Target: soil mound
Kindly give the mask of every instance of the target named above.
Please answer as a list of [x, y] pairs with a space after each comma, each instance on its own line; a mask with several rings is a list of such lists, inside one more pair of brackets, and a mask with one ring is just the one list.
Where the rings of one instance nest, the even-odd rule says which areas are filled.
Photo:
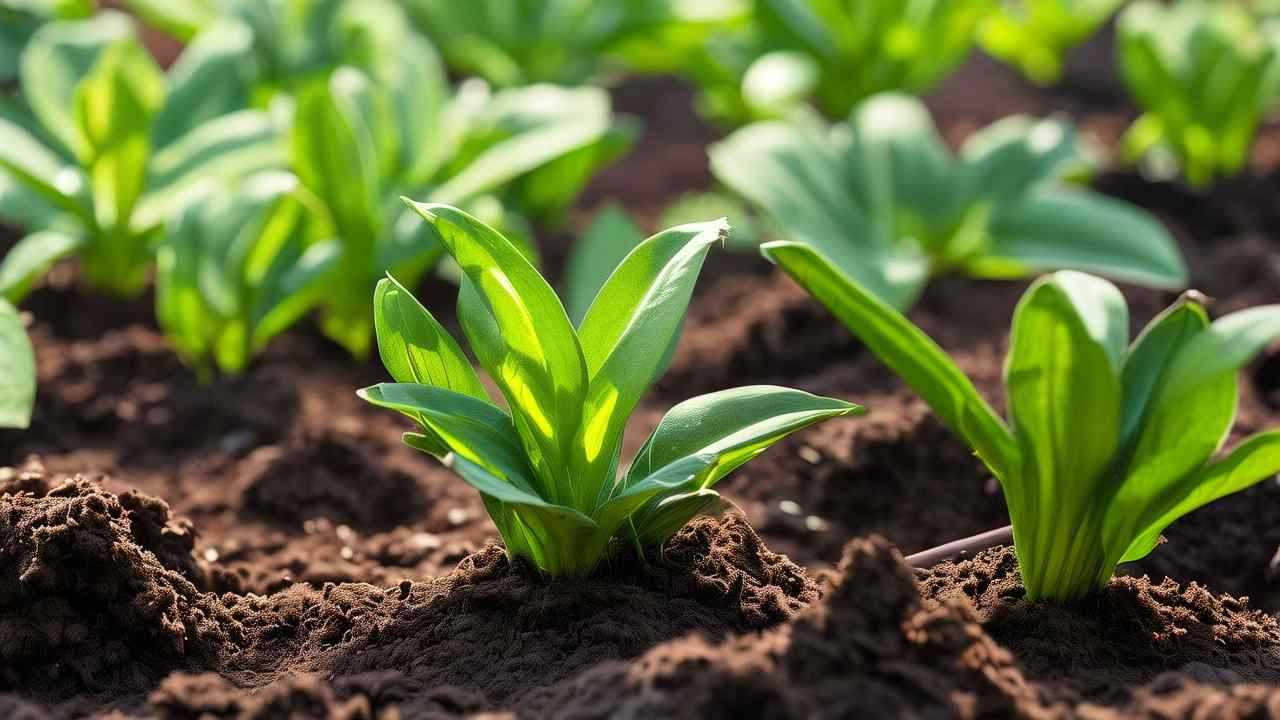
[[821, 602], [803, 612], [793, 623], [758, 635], [748, 635], [717, 643], [698, 637], [677, 640], [650, 651], [636, 661], [609, 663], [542, 693], [533, 704], [548, 716], [583, 718], [632, 717], [738, 717], [798, 718], [813, 717], [1005, 717], [1025, 711], [1047, 714], [1050, 710], [1018, 671], [1011, 656], [986, 637], [965, 602], [954, 602], [926, 608], [900, 555], [885, 540], [874, 538], [849, 543], [833, 588]]
[[119, 695], [141, 691], [173, 669], [207, 666], [215, 661], [221, 647], [235, 637], [238, 628], [212, 595], [202, 594], [196, 583], [204, 582], [190, 555], [195, 536], [189, 524], [172, 520], [164, 501], [131, 492], [117, 497], [83, 476], [51, 482], [37, 465], [30, 465], [6, 482], [0, 495], [0, 690], [22, 689], [24, 696], [57, 699], [74, 693], [107, 690]]
[[1014, 654], [1029, 677], [1063, 686], [1087, 699], [1116, 704], [1126, 701], [1130, 690], [1166, 672], [1178, 671], [1193, 680], [1222, 685], [1280, 681], [1280, 624], [1270, 615], [1250, 608], [1247, 599], [1214, 594], [1194, 582], [1184, 587], [1168, 578], [1158, 583], [1147, 577], [1116, 577], [1103, 592], [1072, 606], [1025, 602], [1013, 548], [1001, 547], [979, 553], [971, 559], [941, 564], [919, 576], [924, 597], [945, 601], [966, 598], [974, 604], [988, 634]]
[[716, 639], [780, 625], [819, 598], [818, 585], [784, 557], [768, 551], [740, 514], [697, 519], [670, 540], [661, 556], [644, 563], [626, 560], [602, 569], [597, 579], [549, 582], [510, 560], [494, 545], [466, 558], [453, 573], [424, 583], [406, 580], [388, 589], [364, 584], [327, 585], [319, 590], [300, 584], [272, 596], [227, 596], [231, 612], [245, 628], [245, 650], [228, 659], [221, 672], [246, 684], [274, 669], [320, 674], [340, 680], [393, 671], [402, 675], [397, 684], [410, 689], [400, 711], [414, 718], [441, 704], [441, 691], [449, 697], [479, 698], [483, 708], [527, 707], [524, 696], [604, 662], [633, 658], [666, 641], [695, 633]]

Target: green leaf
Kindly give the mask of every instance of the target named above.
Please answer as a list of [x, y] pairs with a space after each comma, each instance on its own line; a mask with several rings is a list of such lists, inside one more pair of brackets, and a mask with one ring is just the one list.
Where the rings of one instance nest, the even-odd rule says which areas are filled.
[[1191, 295], [1184, 295], [1177, 303], [1164, 311], [1151, 321], [1127, 352], [1122, 373], [1123, 396], [1122, 407], [1123, 418], [1121, 432], [1122, 446], [1131, 449], [1137, 438], [1138, 431], [1144, 426], [1152, 399], [1164, 383], [1168, 369], [1190, 341], [1210, 325], [1210, 320], [1203, 306]]
[[12, 302], [19, 302], [55, 263], [76, 251], [83, 243], [82, 238], [55, 231], [42, 231], [24, 237], [15, 244], [0, 262], [0, 295]]
[[659, 546], [680, 530], [693, 518], [704, 513], [720, 501], [721, 497], [715, 490], [703, 489], [691, 492], [665, 497], [651, 506], [647, 506], [631, 520], [633, 541], [641, 547]]
[[[919, 249], [899, 245], [891, 227], [885, 226], [887, 188], [878, 188], [879, 177], [866, 182], [865, 167], [856, 171], [840, 146], [817, 128], [794, 123], [759, 123], [740, 130], [710, 149], [711, 168], [718, 180], [765, 212], [783, 240], [810, 245], [867, 288], [896, 307], [906, 307], [913, 303], [928, 277], [928, 261]], [[873, 152], [862, 161], [874, 160]]]
[[152, 158], [147, 193], [139, 204], [133, 222], [136, 229], [147, 229], [160, 225], [202, 192], [202, 185], [209, 181], [236, 181], [261, 171], [285, 166], [286, 160], [279, 130], [268, 113], [254, 110], [245, 110], [222, 116], [201, 125], [158, 152]]
[[865, 414], [865, 409], [851, 403], [775, 386], [746, 386], [695, 397], [679, 404], [668, 412], [636, 455], [627, 473], [624, 488], [633, 487], [660, 469], [687, 457], [696, 456], [709, 458], [710, 464], [696, 489], [705, 489], [791, 433], [830, 418]]
[[1171, 368], [1167, 384], [1173, 389], [1188, 388], [1217, 377], [1224, 373], [1234, 373], [1270, 344], [1280, 338], [1280, 305], [1267, 305], [1240, 311], [1215, 320], [1207, 331], [1199, 334], [1189, 343]]
[[[639, 244], [620, 264], [601, 289], [582, 322], [578, 333], [586, 366], [588, 385], [576, 445], [573, 469], [575, 476], [585, 479], [609, 476], [619, 448], [625, 423], [645, 392], [663, 371], [681, 329], [696, 280], [711, 245], [728, 235], [728, 224], [721, 220], [682, 226], [665, 231]], [[598, 489], [583, 481], [575, 503], [589, 503]]]
[[155, 119], [152, 138], [156, 147], [163, 148], [203, 123], [228, 113], [248, 107], [258, 71], [253, 52], [254, 36], [249, 27], [233, 19], [216, 21], [197, 34], [168, 72], [169, 95], [167, 104]]
[[263, 287], [254, 307], [251, 323], [250, 346], [256, 350], [265, 346], [270, 339], [283, 332], [319, 304], [334, 275], [341, 267], [341, 247], [335, 240], [311, 245], [293, 262], [286, 266]]
[[619, 205], [611, 204], [597, 214], [587, 231], [572, 246], [566, 268], [565, 303], [571, 320], [575, 326], [580, 325], [597, 294], [623, 259], [645, 238]]
[[[1122, 562], [1135, 561], [1145, 556], [1158, 544], [1160, 535], [1168, 526], [1181, 517], [1218, 499], [1245, 489], [1280, 472], [1280, 431], [1270, 431], [1255, 435], [1245, 440], [1225, 457], [1202, 467], [1175, 481], [1162, 486], [1149, 486], [1134, 490], [1134, 494], [1144, 494], [1144, 508], [1137, 526], [1142, 530], [1126, 548], [1113, 548], [1118, 551], [1123, 549]], [[1114, 512], [1129, 512], [1131, 506], [1114, 505]]]
[[[476, 348], [477, 355], [506, 398], [535, 471], [547, 486], [549, 499], [567, 505], [573, 496], [573, 484], [567, 473], [575, 454], [573, 446], [585, 398], [587, 379], [585, 363], [578, 339], [556, 294], [516, 247], [491, 228], [461, 210], [445, 205], [415, 203], [405, 199], [434, 229], [483, 302], [483, 306], [497, 329], [506, 352], [497, 358]], [[474, 347], [478, 342], [472, 330], [464, 320], [464, 329]]]
[[84, 175], [76, 168], [66, 164], [53, 152], [17, 124], [0, 116], [0, 172], [8, 173], [17, 181], [34, 192], [54, 206], [86, 221], [92, 218], [88, 205]]
[[1038, 190], [1044, 185], [1058, 180], [1069, 170], [1086, 163], [1074, 128], [1066, 122], [1054, 119], [1039, 120], [1023, 116], [1012, 116], [994, 123], [972, 135], [960, 150], [973, 197], [993, 198], [998, 202], [1009, 202]]
[[[1006, 374], [1010, 421], [1019, 445], [1023, 469], [1004, 484], [1011, 517], [1021, 532], [1015, 538], [1025, 583], [1031, 597], [1056, 596], [1065, 587], [1087, 587], [1100, 572], [1104, 559], [1090, 549], [1100, 538], [1079, 537], [1086, 516], [1098, 505], [1097, 497], [1106, 491], [1102, 484], [1117, 449], [1121, 418], [1120, 358], [1128, 330], [1127, 309], [1118, 290], [1104, 280], [1066, 271], [1039, 279], [1023, 297], [1015, 311]], [[1075, 556], [1062, 550], [1073, 547], [1085, 557], [1074, 569]]]
[[68, 151], [78, 155], [82, 152], [81, 137], [74, 114], [76, 90], [94, 66], [105, 49], [114, 43], [133, 38], [132, 24], [123, 13], [108, 11], [84, 21], [49, 23], [37, 32], [23, 53], [21, 69], [21, 81], [25, 98], [45, 129]]
[[768, 243], [761, 247], [765, 256], [777, 264], [828, 309], [874, 353], [920, 395], [946, 425], [966, 439], [998, 478], [1006, 479], [1018, 466], [1017, 449], [1010, 431], [977, 391], [969, 380], [939, 346], [900, 313], [859, 285], [811, 248], [793, 243]]
[[452, 452], [482, 466], [504, 480], [506, 484], [521, 488], [524, 493], [534, 493], [535, 481], [525, 460], [525, 455], [510, 416], [487, 401], [440, 387], [400, 383], [384, 383], [360, 390], [358, 394], [363, 399], [375, 405], [400, 412], [422, 424], [428, 436], [439, 441]]
[[712, 471], [718, 459], [711, 453], [682, 458], [660, 469], [641, 480], [626, 487], [602, 504], [594, 515], [599, 525], [612, 535], [643, 506], [651, 502], [659, 502], [666, 497], [685, 494], [698, 486], [706, 475]]
[[1085, 271], [1157, 288], [1178, 289], [1186, 286], [1189, 275], [1176, 243], [1168, 231], [1153, 217], [1126, 203], [1093, 193], [1065, 189], [1035, 194], [1001, 210], [991, 219], [989, 247], [967, 263], [969, 271], [980, 276], [1019, 277], [1059, 268]]
[[455, 340], [416, 299], [394, 278], [389, 277], [379, 282], [375, 292], [374, 304], [375, 324], [380, 356], [389, 373], [398, 383], [418, 383], [444, 388], [486, 401], [488, 395], [470, 363]]
[[35, 397], [36, 384], [34, 352], [23, 324], [15, 308], [0, 299], [0, 381], [0, 428], [27, 428], [30, 423]]

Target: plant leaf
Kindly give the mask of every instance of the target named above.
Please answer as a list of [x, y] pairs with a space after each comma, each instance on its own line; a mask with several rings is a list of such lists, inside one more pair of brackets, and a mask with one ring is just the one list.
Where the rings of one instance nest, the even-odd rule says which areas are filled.
[[1122, 446], [1130, 448], [1136, 441], [1138, 432], [1144, 424], [1153, 396], [1162, 385], [1169, 367], [1182, 351], [1188, 342], [1210, 325], [1210, 320], [1203, 306], [1190, 296], [1184, 295], [1180, 301], [1164, 311], [1150, 322], [1128, 350], [1124, 363], [1122, 376], [1123, 394], [1122, 410], [1123, 416], [1121, 434]]
[[1069, 123], [1054, 119], [1040, 120], [1023, 116], [1013, 116], [1000, 120], [971, 135], [961, 150], [961, 157], [969, 178], [971, 197], [993, 198], [997, 202], [1003, 204], [1040, 189], [1044, 184], [1058, 180], [1073, 166], [1083, 165], [1085, 161], [1075, 130]]
[[387, 370], [397, 382], [425, 384], [447, 389], [487, 401], [488, 395], [470, 363], [455, 340], [423, 306], [395, 278], [389, 277], [379, 282], [374, 297], [375, 325], [380, 356]]
[[234, 19], [217, 20], [197, 34], [168, 72], [169, 99], [154, 121], [152, 140], [157, 148], [162, 148], [207, 121], [249, 106], [258, 70], [253, 53], [254, 35], [249, 27]]
[[483, 400], [439, 387], [406, 383], [384, 383], [359, 390], [359, 396], [372, 404], [397, 411], [420, 422], [427, 431], [426, 435], [453, 453], [480, 465], [503, 480], [505, 484], [520, 488], [523, 493], [535, 494], [533, 479], [511, 418], [499, 408]]
[[728, 235], [728, 223], [719, 221], [681, 226], [659, 233], [636, 247], [620, 264], [598, 294], [581, 325], [579, 335], [587, 370], [588, 386], [575, 448], [580, 454], [575, 457], [574, 474], [579, 479], [577, 503], [596, 502], [601, 493], [606, 493], [614, 480], [609, 468], [615, 460], [625, 423], [644, 393], [663, 371], [681, 329], [696, 279], [711, 245]]
[[579, 326], [600, 290], [624, 258], [645, 238], [618, 204], [611, 204], [597, 214], [587, 231], [572, 246], [566, 269], [565, 302], [569, 316], [575, 326]]
[[[1107, 548], [1111, 550], [1123, 550], [1120, 562], [1129, 562], [1143, 558], [1158, 544], [1160, 535], [1168, 526], [1181, 517], [1218, 499], [1245, 489], [1280, 472], [1280, 431], [1269, 431], [1251, 436], [1220, 460], [1208, 464], [1161, 488], [1150, 488], [1145, 508], [1137, 525], [1142, 530], [1125, 547]], [[1130, 506], [1113, 506], [1112, 514], [1130, 512]]]
[[[488, 226], [462, 211], [446, 205], [416, 203], [406, 200], [435, 229], [450, 254], [455, 259], [491, 317], [505, 351], [500, 358], [476, 348], [478, 357], [506, 398], [535, 471], [546, 485], [548, 499], [568, 505], [574, 487], [568, 473], [574, 454], [574, 442], [586, 393], [586, 369], [578, 339], [555, 292], [514, 245]], [[477, 342], [469, 325], [463, 326], [474, 346]]]
[[27, 428], [30, 423], [35, 398], [36, 382], [34, 353], [25, 328], [15, 308], [0, 299], [0, 390], [0, 428]]
[[1115, 279], [1163, 289], [1178, 289], [1186, 286], [1188, 278], [1186, 267], [1173, 237], [1156, 219], [1128, 204], [1091, 192], [1061, 189], [1033, 194], [995, 213], [989, 229], [990, 244], [982, 254], [968, 262], [969, 271], [980, 276], [1007, 278], [1020, 277], [1057, 269], [1072, 269], [1105, 275]]
[[55, 263], [76, 251], [83, 243], [82, 238], [50, 230], [27, 235], [15, 244], [0, 262], [0, 295], [12, 302], [17, 303], [31, 290], [34, 285]]
[[721, 496], [715, 490], [701, 489], [695, 491], [665, 497], [651, 506], [644, 508], [631, 518], [632, 533], [634, 542], [641, 547], [659, 546], [681, 529], [691, 520], [721, 500]]
[[777, 386], [745, 386], [699, 396], [678, 404], [667, 413], [634, 458], [620, 491], [624, 492], [660, 469], [687, 457], [696, 456], [708, 458], [711, 464], [696, 489], [707, 488], [791, 433], [830, 418], [863, 414], [866, 410], [854, 404]]
[[768, 243], [761, 247], [765, 256], [777, 264], [828, 309], [878, 357], [917, 392], [951, 430], [962, 435], [997, 477], [1003, 480], [1018, 467], [1017, 447], [1008, 428], [980, 395], [971, 382], [938, 345], [899, 312], [844, 274], [811, 248], [794, 243]]
[[[1004, 483], [1011, 519], [1020, 532], [1015, 540], [1028, 591], [1038, 597], [1063, 582], [1075, 582], [1076, 576], [1060, 565], [1069, 557], [1064, 549], [1089, 542], [1071, 537], [1085, 526], [1083, 519], [1098, 503], [1106, 473], [1117, 449], [1121, 414], [1120, 360], [1128, 327], [1125, 302], [1116, 288], [1100, 278], [1064, 271], [1038, 279], [1021, 299], [1014, 316], [1006, 372], [1009, 414], [1022, 456], [1021, 471]], [[1100, 569], [1082, 573], [1092, 580]]]
[[61, 158], [21, 127], [5, 118], [0, 116], [0, 170], [11, 175], [24, 186], [30, 189], [55, 206], [85, 221], [91, 221], [92, 215], [86, 199], [84, 176], [78, 168], [64, 163]]

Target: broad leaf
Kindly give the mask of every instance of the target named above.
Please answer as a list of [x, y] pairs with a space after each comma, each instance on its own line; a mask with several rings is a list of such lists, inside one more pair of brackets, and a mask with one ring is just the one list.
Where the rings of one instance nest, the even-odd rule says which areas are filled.
[[242, 23], [229, 19], [212, 24], [198, 34], [168, 72], [169, 96], [165, 107], [156, 118], [152, 138], [157, 147], [163, 148], [205, 122], [249, 106], [253, 87], [257, 80], [258, 68], [252, 52], [254, 39], [252, 31]]

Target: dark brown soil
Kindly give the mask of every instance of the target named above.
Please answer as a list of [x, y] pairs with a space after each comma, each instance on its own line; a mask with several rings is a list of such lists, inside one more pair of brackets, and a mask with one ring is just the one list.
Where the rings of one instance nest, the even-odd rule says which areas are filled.
[[[377, 362], [355, 363], [307, 327], [278, 339], [244, 377], [200, 385], [173, 355], [152, 321], [151, 300], [113, 301], [81, 292], [70, 264], [25, 302], [38, 355], [40, 390], [34, 426], [27, 432], [0, 431], [0, 464], [18, 467], [37, 454], [49, 472], [0, 471], [0, 568], [10, 574], [0, 591], [0, 717], [67, 717], [108, 711], [179, 718], [418, 718], [510, 711], [529, 717], [1111, 717], [1188, 718], [1280, 717], [1275, 654], [1280, 642], [1268, 613], [1280, 612], [1280, 484], [1267, 482], [1175, 523], [1162, 547], [1119, 579], [1091, 606], [1069, 610], [1022, 603], [1008, 556], [979, 572], [960, 563], [927, 576], [922, 597], [889, 543], [907, 554], [1008, 522], [999, 486], [920, 401], [787, 279], [757, 256], [718, 250], [708, 263], [670, 373], [636, 413], [625, 444], [633, 452], [671, 404], [698, 393], [754, 382], [779, 383], [858, 401], [871, 409], [865, 418], [832, 422], [797, 435], [728, 478], [721, 488], [745, 516], [695, 522], [651, 565], [607, 568], [591, 583], [544, 584], [506, 562], [477, 495], [437, 463], [399, 443], [403, 420], [360, 402], [353, 390], [386, 378]], [[1151, 209], [1172, 228], [1216, 313], [1280, 300], [1280, 129], [1266, 129], [1247, 173], [1201, 194], [1118, 171], [1097, 178], [1098, 189]], [[639, 150], [598, 178], [570, 216], [570, 230], [582, 228], [603, 204], [620, 201], [647, 230], [676, 196], [712, 186], [704, 148], [719, 132], [691, 113], [691, 89], [666, 78], [627, 82], [615, 92], [617, 106], [647, 123]], [[1066, 113], [1110, 147], [1135, 111], [1085, 71], [1060, 90], [1034, 89], [998, 65], [978, 57], [928, 99], [950, 143], [1009, 112]], [[998, 407], [1009, 316], [1026, 283], [934, 282], [911, 317], [945, 347]], [[1279, 348], [1250, 368], [1234, 438], [1280, 424]], [[1136, 329], [1172, 299], [1168, 294], [1125, 287]], [[443, 318], [452, 318], [453, 290], [437, 281], [423, 286], [423, 300]], [[571, 230], [542, 237], [551, 277], [558, 277]], [[0, 227], [0, 248], [17, 237]]]

